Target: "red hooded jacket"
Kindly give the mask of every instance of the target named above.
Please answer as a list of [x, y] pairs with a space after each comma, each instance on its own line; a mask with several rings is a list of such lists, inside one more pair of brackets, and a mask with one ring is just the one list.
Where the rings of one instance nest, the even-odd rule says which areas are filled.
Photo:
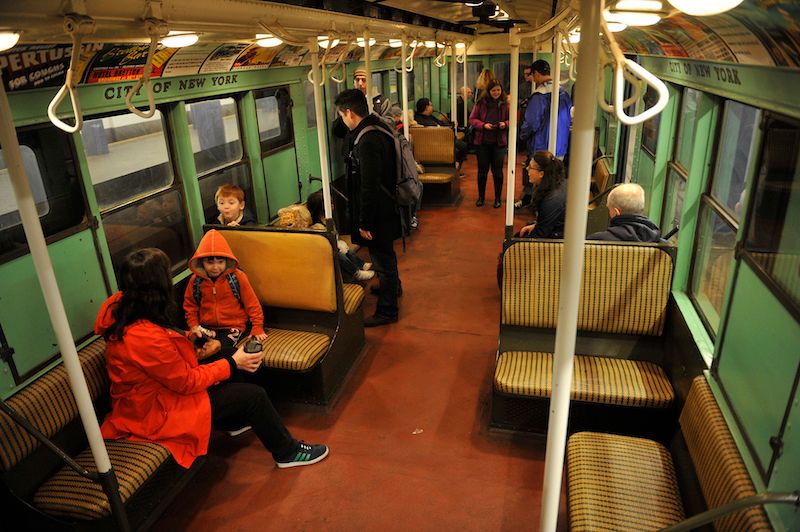
[[[139, 320], [125, 328], [122, 339], [110, 338], [106, 345], [106, 365], [110, 380], [111, 411], [106, 417], [101, 427], [102, 437], [112, 439], [123, 438], [138, 441], [151, 441], [161, 444], [169, 450], [178, 464], [188, 469], [197, 457], [206, 453], [211, 429], [211, 413], [210, 402], [206, 389], [217, 382], [228, 379], [231, 373], [231, 364], [227, 358], [199, 366], [194, 348], [188, 339], [176, 331], [162, 327], [146, 320]], [[122, 296], [118, 291], [102, 305], [95, 324], [95, 333], [101, 335], [115, 322], [111, 312]]]
[[[261, 305], [245, 273], [238, 268], [238, 261], [220, 232], [213, 229], [207, 232], [201, 241], [197, 250], [189, 262], [189, 268], [194, 272], [187, 285], [184, 298], [184, 307], [187, 324], [191, 328], [201, 324], [210, 328], [228, 329], [233, 328], [244, 330], [249, 320], [252, 325], [251, 334], [255, 336], [264, 333], [263, 325], [264, 319]], [[203, 257], [222, 257], [227, 259], [227, 269], [214, 280], [210, 279], [202, 264]], [[240, 288], [241, 304], [234, 294], [226, 276], [234, 271]], [[200, 285], [201, 299], [199, 305], [194, 296], [194, 288], [195, 278], [203, 279]]]

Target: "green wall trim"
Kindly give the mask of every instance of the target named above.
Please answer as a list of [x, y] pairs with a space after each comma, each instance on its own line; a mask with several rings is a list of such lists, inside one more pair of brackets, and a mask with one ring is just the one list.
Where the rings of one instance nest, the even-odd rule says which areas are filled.
[[686, 293], [678, 290], [673, 290], [672, 295], [675, 300], [679, 310], [683, 316], [699, 352], [708, 367], [710, 368], [714, 354], [715, 346], [693, 304]]
[[703, 61], [684, 59], [641, 56], [641, 64], [652, 73], [661, 79], [698, 89], [742, 102], [757, 107], [768, 109], [795, 117], [800, 117], [800, 99], [796, 95], [797, 88], [800, 84], [800, 70], [796, 69]]
[[255, 99], [252, 91], [247, 91], [238, 102], [240, 125], [243, 136], [243, 145], [244, 153], [248, 160], [255, 202], [254, 208], [257, 220], [264, 220], [268, 218], [269, 208], [266, 187], [264, 180], [264, 172], [261, 155], [261, 149], [259, 132], [255, 110]]
[[177, 171], [176, 178], [180, 179], [189, 220], [191, 234], [196, 248], [203, 235], [202, 227], [205, 222], [203, 215], [203, 208], [194, 156], [185, 105], [178, 104], [171, 107], [167, 113], [167, 118], [171, 133], [170, 138], [175, 156], [174, 165]]

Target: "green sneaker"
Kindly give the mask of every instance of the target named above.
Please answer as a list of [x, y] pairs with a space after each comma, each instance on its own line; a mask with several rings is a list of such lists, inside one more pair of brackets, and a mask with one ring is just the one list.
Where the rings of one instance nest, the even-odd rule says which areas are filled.
[[301, 441], [294, 453], [284, 460], [276, 460], [276, 464], [278, 468], [289, 468], [314, 464], [324, 459], [329, 454], [329, 449], [324, 444], [307, 444]]

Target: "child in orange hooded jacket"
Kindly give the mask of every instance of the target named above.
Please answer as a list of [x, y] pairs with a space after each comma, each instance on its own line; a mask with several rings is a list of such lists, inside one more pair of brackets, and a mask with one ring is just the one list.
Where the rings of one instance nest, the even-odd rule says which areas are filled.
[[193, 272], [186, 289], [184, 297], [184, 308], [186, 320], [190, 330], [200, 337], [203, 328], [210, 329], [213, 337], [221, 341], [224, 350], [233, 347], [249, 333], [262, 343], [267, 336], [263, 327], [264, 319], [261, 305], [246, 275], [238, 266], [238, 261], [220, 232], [212, 229], [206, 233], [189, 263], [189, 267]]

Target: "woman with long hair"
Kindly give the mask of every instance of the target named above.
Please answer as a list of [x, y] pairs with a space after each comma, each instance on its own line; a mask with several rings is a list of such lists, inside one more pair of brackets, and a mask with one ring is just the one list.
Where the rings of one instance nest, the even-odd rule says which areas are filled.
[[476, 81], [476, 90], [475, 92], [476, 100], [483, 98], [488, 90], [488, 87], [490, 83], [497, 80], [495, 75], [492, 70], [487, 68], [481, 71]]
[[533, 154], [528, 169], [531, 183], [535, 188], [531, 201], [531, 210], [536, 216], [536, 221], [523, 227], [520, 232], [520, 236], [526, 236], [534, 238], [562, 238], [564, 234], [564, 229], [566, 206], [566, 177], [563, 163], [551, 153], [547, 151], [538, 151]]
[[470, 124], [474, 128], [473, 143], [476, 147], [478, 162], [478, 198], [475, 206], [482, 207], [485, 202], [485, 192], [489, 169], [491, 168], [494, 185], [494, 208], [500, 208], [503, 180], [503, 164], [507, 147], [507, 138], [509, 122], [509, 105], [502, 85], [497, 80], [493, 80], [488, 83], [487, 89], [484, 94], [475, 105], [470, 116]]
[[323, 445], [310, 445], [294, 439], [287, 430], [262, 387], [245, 382], [226, 382], [237, 369], [252, 373], [262, 364], [263, 352], [248, 353], [241, 346], [231, 355], [207, 364], [198, 364], [198, 360], [220, 351], [220, 341], [184, 333], [171, 326], [175, 308], [169, 258], [158, 248], [145, 248], [128, 254], [119, 269], [120, 290], [102, 305], [95, 324], [95, 332], [104, 336], [106, 343], [106, 364], [110, 380], [111, 412], [106, 416], [101, 429], [104, 438], [155, 442], [167, 448], [179, 465], [188, 468], [198, 456], [206, 454], [212, 425], [229, 431], [249, 424], [280, 468], [308, 465], [327, 457], [328, 449]]

